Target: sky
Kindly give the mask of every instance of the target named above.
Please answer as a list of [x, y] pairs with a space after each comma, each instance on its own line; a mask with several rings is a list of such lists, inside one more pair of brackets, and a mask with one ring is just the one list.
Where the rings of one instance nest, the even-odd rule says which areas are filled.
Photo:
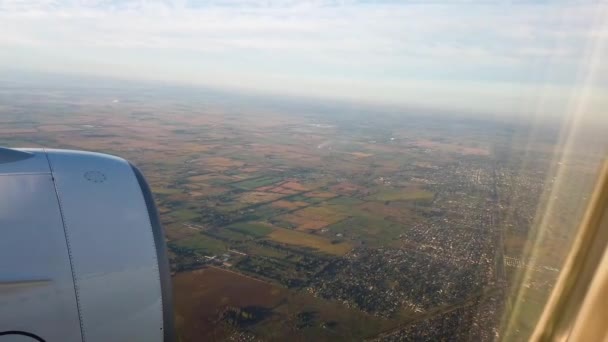
[[0, 70], [39, 71], [182, 83], [281, 95], [309, 96], [375, 103], [421, 106], [483, 112], [559, 112], [577, 97], [584, 96], [598, 112], [608, 107], [604, 94], [608, 91], [608, 63], [600, 63], [603, 55], [607, 61], [608, 5], [595, 1], [372, 1], [272, 1], [134, 1], [0, 0]]

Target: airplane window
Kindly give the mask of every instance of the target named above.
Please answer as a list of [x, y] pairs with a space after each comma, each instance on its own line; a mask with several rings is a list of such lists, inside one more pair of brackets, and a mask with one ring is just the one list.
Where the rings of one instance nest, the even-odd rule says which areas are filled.
[[364, 340], [379, 341], [425, 340], [518, 341], [529, 339], [560, 274], [608, 152], [607, 5], [596, 2], [503, 2], [289, 1], [59, 2], [0, 1], [0, 146], [59, 148], [102, 152], [126, 158], [144, 174], [151, 188], [166, 235], [172, 280], [176, 330], [178, 341]]

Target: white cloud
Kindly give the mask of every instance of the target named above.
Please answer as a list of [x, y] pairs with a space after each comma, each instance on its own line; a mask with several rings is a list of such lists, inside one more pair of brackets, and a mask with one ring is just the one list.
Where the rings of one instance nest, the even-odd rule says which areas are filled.
[[[574, 85], [588, 46], [594, 40], [607, 38], [606, 31], [600, 26], [606, 7], [595, 3], [496, 4], [464, 2], [446, 4], [396, 3], [367, 4], [354, 1], [241, 1], [174, 2], [154, 1], [0, 1], [0, 49], [8, 52], [0, 57], [0, 66], [92, 73], [137, 78], [149, 78], [274, 90], [290, 86], [290, 92], [310, 93], [325, 92], [329, 96], [367, 97], [395, 101], [420, 100], [418, 94], [425, 94], [427, 103], [432, 100], [428, 94], [435, 87], [450, 99], [448, 88], [432, 84], [442, 82], [452, 88], [464, 83], [471, 92], [487, 87], [509, 92], [509, 87], [500, 89], [499, 84], [555, 83], [566, 87]], [[429, 91], [416, 91], [415, 83], [420, 85]], [[474, 101], [474, 94], [469, 94], [466, 101]], [[606, 83], [601, 76], [598, 83]], [[451, 95], [463, 93], [454, 90]]]

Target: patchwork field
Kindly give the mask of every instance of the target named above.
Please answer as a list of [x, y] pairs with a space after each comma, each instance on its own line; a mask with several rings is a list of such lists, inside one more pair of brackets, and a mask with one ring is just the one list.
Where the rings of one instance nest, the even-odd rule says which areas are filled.
[[[544, 139], [535, 145], [520, 139], [534, 134], [512, 135], [521, 123], [493, 123], [463, 118], [439, 122], [427, 114], [383, 112], [380, 108], [346, 107], [328, 103], [303, 104], [301, 99], [265, 102], [254, 96], [238, 101], [207, 89], [136, 87], [127, 91], [107, 89], [92, 91], [82, 84], [70, 88], [0, 89], [0, 145], [12, 147], [46, 147], [88, 150], [118, 155], [138, 166], [150, 183], [166, 233], [174, 285], [179, 341], [357, 341], [376, 338], [388, 330], [420, 328], [424, 333], [441, 331], [444, 327], [465, 325], [465, 321], [445, 319], [440, 315], [483, 292], [504, 293], [503, 284], [515, 285], [520, 273], [516, 266], [499, 267], [503, 251], [510, 256], [524, 253], [548, 165], [556, 150], [542, 129], [533, 135]], [[538, 252], [552, 269], [559, 268], [559, 254], [567, 247], [568, 231], [556, 231]], [[399, 340], [458, 340], [457, 336], [448, 334], [434, 339], [426, 335], [403, 335]], [[530, 309], [521, 318], [520, 327], [530, 328], [539, 311]], [[547, 292], [549, 280], [530, 283], [531, 291]], [[515, 144], [535, 159], [525, 161], [510, 150]], [[540, 307], [543, 296], [529, 296], [531, 305]], [[495, 312], [484, 310], [478, 317], [497, 317]], [[494, 326], [478, 320], [471, 327]]]

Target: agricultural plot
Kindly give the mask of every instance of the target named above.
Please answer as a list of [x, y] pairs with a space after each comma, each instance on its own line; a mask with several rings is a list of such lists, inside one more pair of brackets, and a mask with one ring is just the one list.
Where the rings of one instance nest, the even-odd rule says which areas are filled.
[[341, 196], [329, 199], [326, 203], [329, 205], [338, 205], [348, 207], [352, 207], [357, 205], [363, 203], [363, 201], [356, 198]]
[[251, 190], [265, 186], [275, 183], [281, 179], [274, 177], [257, 177], [259, 178], [249, 179], [231, 184], [231, 186], [241, 189], [246, 190]]
[[200, 165], [204, 168], [212, 170], [212, 171], [219, 172], [228, 170], [232, 168], [238, 168], [244, 165], [244, 162], [229, 158], [223, 157], [211, 157], [200, 160], [196, 163]]
[[352, 249], [352, 245], [345, 242], [333, 242], [322, 237], [311, 234], [281, 228], [277, 228], [267, 236], [274, 241], [290, 245], [303, 247], [329, 254], [338, 256], [343, 255]]
[[286, 294], [286, 290], [258, 280], [216, 268], [206, 268], [190, 272], [177, 274], [173, 279], [175, 291], [174, 296], [176, 316], [176, 324], [181, 338], [188, 341], [203, 340], [214, 340], [228, 337], [232, 331], [229, 326], [216, 323], [221, 317], [221, 309], [230, 307], [243, 308], [252, 307], [264, 308], [269, 310], [278, 305]]
[[272, 206], [276, 208], [282, 209], [293, 210], [308, 206], [309, 204], [310, 203], [299, 201], [298, 201], [276, 200], [278, 201], [276, 201], [271, 203]]
[[172, 211], [169, 215], [175, 218], [180, 221], [191, 221], [195, 219], [200, 217], [200, 213], [198, 211], [189, 209], [178, 209], [180, 210]]
[[344, 208], [337, 206], [315, 206], [313, 207], [309, 207], [278, 217], [282, 221], [290, 223], [296, 227], [295, 230], [306, 231], [312, 231], [320, 229], [330, 224], [340, 221], [348, 216], [343, 212]]
[[239, 245], [242, 243], [255, 239], [255, 237], [249, 234], [245, 234], [235, 230], [224, 228], [215, 228], [217, 229], [207, 230], [206, 234], [213, 237], [234, 245]]
[[367, 197], [368, 200], [383, 201], [410, 201], [417, 200], [428, 201], [433, 199], [434, 193], [423, 189], [417, 188], [407, 188], [405, 189], [383, 189], [374, 194]]
[[355, 184], [351, 182], [341, 182], [341, 183], [334, 185], [330, 187], [330, 191], [343, 195], [350, 196], [348, 195], [353, 195], [364, 192], [367, 190], [365, 187]]
[[309, 340], [322, 341], [344, 341], [355, 340], [361, 336], [373, 336], [384, 330], [396, 327], [400, 322], [378, 318], [344, 306], [338, 302], [319, 299], [307, 294], [290, 290], [256, 279], [233, 272], [212, 267], [198, 270], [178, 273], [173, 278], [176, 325], [179, 341], [216, 340], [229, 340], [243, 335], [243, 331], [268, 340], [282, 340], [286, 337], [299, 341]]
[[322, 202], [326, 200], [326, 198], [316, 197], [305, 196], [306, 193], [302, 194], [300, 194], [292, 196], [289, 196], [289, 200], [294, 201], [299, 201], [308, 203], [313, 204]]
[[373, 216], [354, 216], [327, 227], [332, 234], [339, 234], [348, 240], [353, 240], [367, 245], [380, 246], [390, 245], [398, 240], [399, 235], [407, 233], [407, 227], [397, 223]]
[[187, 181], [196, 184], [202, 183], [203, 184], [211, 184], [215, 185], [220, 184], [224, 184], [234, 180], [234, 177], [224, 175], [220, 174], [206, 174], [202, 175], [198, 175], [186, 178]]
[[222, 241], [209, 236], [204, 234], [197, 234], [181, 240], [174, 241], [175, 245], [180, 247], [189, 249], [193, 250], [202, 255], [214, 255], [222, 253], [226, 251], [227, 247]]
[[153, 187], [152, 187], [151, 191], [156, 195], [172, 195], [181, 193], [183, 192], [179, 189], [173, 188]]
[[253, 191], [249, 191], [251, 192], [246, 192], [242, 194], [237, 197], [237, 201], [245, 204], [250, 205], [268, 202], [270, 202], [285, 196], [284, 194], [267, 192]]
[[[507, 283], [501, 279], [487, 279], [499, 273], [481, 261], [491, 259], [494, 251], [517, 255], [524, 251], [531, 217], [526, 210], [536, 203], [527, 190], [516, 198], [509, 194], [520, 184], [543, 183], [542, 171], [531, 164], [531, 178], [523, 178], [513, 171], [508, 150], [501, 162], [485, 157], [489, 151], [515, 143], [507, 128], [503, 140], [494, 140], [496, 127], [465, 120], [443, 127], [425, 117], [375, 115], [373, 122], [355, 113], [322, 109], [292, 113], [291, 105], [254, 108], [251, 103], [223, 103], [225, 99], [172, 98], [134, 92], [136, 96], [112, 105], [92, 94], [29, 89], [18, 96], [2, 95], [5, 101], [0, 106], [0, 144], [8, 146], [69, 148], [111, 153], [130, 160], [142, 170], [151, 185], [167, 234], [172, 271], [177, 271], [174, 284], [178, 331], [181, 342], [224, 340], [356, 341], [379, 338], [378, 334], [408, 321], [401, 312], [412, 313], [420, 297], [438, 304], [420, 315], [430, 315], [450, 304], [439, 302], [448, 290], [464, 301], [480, 286]], [[511, 217], [517, 220], [508, 223], [522, 231], [521, 237], [507, 231], [501, 246], [491, 238], [498, 221]], [[549, 241], [538, 250], [543, 259], [554, 260], [568, 247]], [[446, 257], [463, 254], [472, 256], [458, 267], [439, 267]], [[521, 327], [538, 316], [538, 311], [530, 308], [522, 318]], [[538, 155], [552, 158], [554, 150], [548, 141]], [[531, 295], [529, 305], [541, 308], [542, 296]], [[438, 266], [423, 274], [417, 271], [429, 264], [431, 256]], [[505, 214], [503, 206], [521, 202], [521, 207]], [[506, 267], [506, 281], [516, 277], [514, 267]], [[474, 270], [462, 278], [459, 269]], [[550, 283], [549, 277], [533, 284]]]
[[259, 237], [263, 237], [269, 234], [273, 231], [273, 227], [269, 225], [264, 223], [254, 222], [248, 222], [244, 223], [237, 223], [224, 228], [231, 230], [247, 235], [258, 238]]

